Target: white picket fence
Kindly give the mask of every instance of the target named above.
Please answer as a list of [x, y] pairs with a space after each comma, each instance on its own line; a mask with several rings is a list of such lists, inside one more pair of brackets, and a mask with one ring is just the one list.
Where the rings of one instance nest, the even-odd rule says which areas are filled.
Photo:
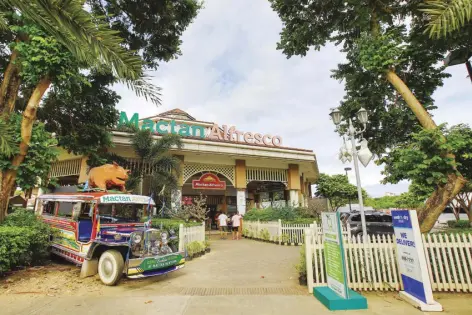
[[[345, 261], [348, 285], [351, 289], [360, 290], [379, 290], [383, 291], [392, 290], [402, 290], [401, 279], [397, 264], [395, 240], [394, 235], [384, 236], [369, 236], [368, 242], [362, 242], [360, 238], [352, 237], [348, 234], [343, 237], [344, 241]], [[423, 242], [427, 259], [428, 269], [433, 291], [441, 291], [472, 292], [472, 234], [428, 234], [423, 236]], [[327, 285], [326, 277], [323, 242], [319, 227], [313, 225], [305, 232], [307, 275], [307, 283], [310, 294], [314, 287]]]
[[205, 223], [203, 222], [200, 226], [184, 227], [184, 225], [180, 223], [179, 230], [179, 251], [184, 251], [186, 247], [186, 245], [194, 241], [205, 241]]
[[[274, 242], [281, 244], [302, 245], [305, 241], [305, 230], [308, 228], [313, 229], [316, 227], [319, 235], [321, 235], [321, 227], [317, 226], [315, 220], [313, 224], [286, 224], [279, 221], [260, 222], [262, 221], [243, 221], [243, 235], [250, 238], [264, 240]], [[347, 235], [347, 230], [343, 230], [343, 234]]]

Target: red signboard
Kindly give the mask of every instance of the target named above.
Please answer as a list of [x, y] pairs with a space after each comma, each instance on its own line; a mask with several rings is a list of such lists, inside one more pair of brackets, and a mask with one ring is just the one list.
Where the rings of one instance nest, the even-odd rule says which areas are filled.
[[219, 190], [225, 190], [226, 188], [226, 182], [224, 181], [220, 181], [220, 179], [214, 174], [210, 173], [206, 173], [201, 176], [200, 179], [192, 181], [192, 188], [194, 189], [198, 189]]

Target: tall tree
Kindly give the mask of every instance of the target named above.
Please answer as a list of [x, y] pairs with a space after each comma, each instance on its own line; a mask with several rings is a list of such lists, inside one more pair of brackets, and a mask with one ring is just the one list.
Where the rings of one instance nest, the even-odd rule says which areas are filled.
[[[357, 187], [349, 183], [347, 176], [343, 175], [333, 175], [321, 174], [316, 182], [316, 186], [315, 197], [323, 197], [327, 199], [331, 209], [336, 212], [341, 206], [347, 205], [349, 201], [357, 201]], [[366, 195], [364, 191], [364, 195]]]
[[472, 0], [425, 0], [423, 11], [427, 13], [429, 16], [428, 30], [431, 37], [445, 37], [449, 34], [465, 26], [472, 18]]
[[[371, 112], [368, 128], [363, 136], [368, 139], [374, 152], [379, 155], [384, 154], [387, 149], [408, 141], [412, 132], [417, 132], [421, 129], [435, 130], [437, 126], [429, 112], [435, 106], [431, 95], [448, 75], [438, 65], [447, 50], [470, 44], [472, 40], [469, 29], [446, 40], [431, 40], [424, 31], [428, 18], [422, 10], [422, 2], [393, 0], [384, 1], [368, 0], [359, 1], [349, 0], [322, 0], [307, 2], [303, 0], [269, 0], [273, 8], [279, 15], [284, 25], [278, 47], [289, 57], [296, 55], [305, 55], [310, 48], [319, 49], [329, 41], [342, 46], [341, 51], [346, 54], [347, 63], [340, 64], [333, 74], [334, 78], [344, 81], [346, 94], [340, 108], [345, 117], [351, 117], [362, 106]], [[432, 228], [437, 218], [447, 205], [461, 189], [466, 181], [457, 169], [445, 174], [447, 181], [438, 185], [424, 206], [418, 210], [422, 230], [427, 231]], [[456, 159], [451, 152], [445, 152], [443, 158]]]
[[150, 182], [150, 192], [141, 192], [145, 194], [153, 193], [156, 199], [160, 192], [164, 190], [164, 193], [169, 193], [178, 186], [178, 177], [181, 171], [179, 159], [173, 156], [170, 152], [171, 148], [181, 149], [183, 145], [180, 136], [171, 134], [165, 135], [155, 140], [150, 130], [135, 130], [131, 137], [132, 146], [136, 154], [139, 158], [138, 169], [137, 171], [142, 181], [147, 173], [151, 173]]

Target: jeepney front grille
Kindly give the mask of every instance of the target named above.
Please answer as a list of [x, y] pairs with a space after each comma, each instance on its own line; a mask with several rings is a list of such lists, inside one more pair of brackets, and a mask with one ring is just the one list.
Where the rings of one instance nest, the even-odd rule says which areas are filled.
[[[155, 229], [150, 229], [145, 231], [137, 231], [132, 233], [130, 237], [131, 237], [131, 252], [133, 256], [138, 257], [155, 256], [160, 254], [161, 234], [159, 230]], [[135, 237], [133, 237], [138, 233], [141, 239], [139, 243], [134, 242]]]

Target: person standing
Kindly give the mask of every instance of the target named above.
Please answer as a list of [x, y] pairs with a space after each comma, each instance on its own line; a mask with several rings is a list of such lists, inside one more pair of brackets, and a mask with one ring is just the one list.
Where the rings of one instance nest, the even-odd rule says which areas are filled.
[[[226, 235], [227, 225], [228, 216], [224, 213], [222, 212], [218, 217], [218, 224], [220, 232], [220, 237], [226, 239]], [[223, 236], [224, 234], [224, 238]]]
[[235, 215], [233, 215], [231, 219], [232, 223], [232, 232], [233, 240], [239, 240], [240, 238], [240, 231], [239, 231], [241, 223], [242, 218], [238, 211]]

